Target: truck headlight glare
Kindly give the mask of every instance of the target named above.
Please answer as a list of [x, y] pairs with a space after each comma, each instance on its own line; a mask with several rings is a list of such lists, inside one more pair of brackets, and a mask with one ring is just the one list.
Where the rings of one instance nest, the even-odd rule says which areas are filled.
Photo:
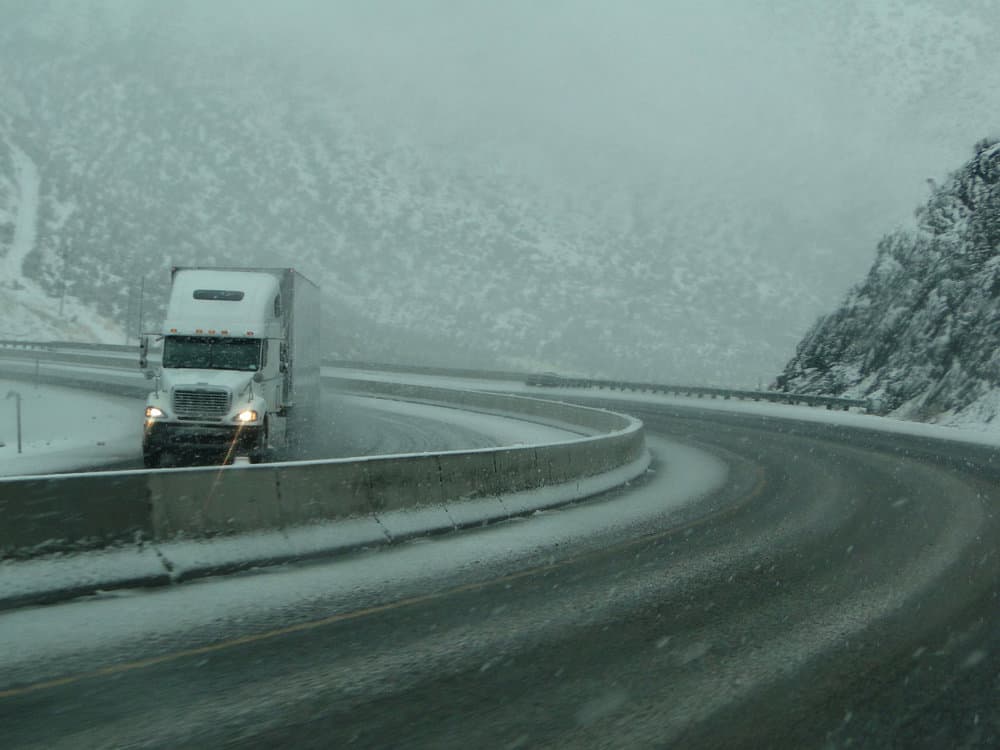
[[237, 416], [237, 421], [244, 423], [253, 422], [257, 421], [258, 417], [258, 413], [254, 410], [249, 409], [240, 412]]
[[158, 418], [164, 416], [164, 412], [160, 408], [153, 406], [147, 406], [145, 410], [145, 415], [147, 419], [153, 419]]

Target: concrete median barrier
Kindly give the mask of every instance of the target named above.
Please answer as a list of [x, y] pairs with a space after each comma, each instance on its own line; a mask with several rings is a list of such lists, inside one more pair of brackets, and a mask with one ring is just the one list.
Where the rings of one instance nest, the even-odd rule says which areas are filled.
[[[635, 464], [645, 453], [642, 423], [619, 414], [567, 404], [510, 395], [368, 381], [338, 382], [340, 390], [507, 416], [562, 427], [580, 435], [556, 444], [453, 452], [226, 467], [212, 467], [64, 475], [0, 480], [0, 558], [30, 557], [49, 552], [147, 543], [160, 544], [186, 540], [220, 539], [251, 533], [295, 529], [341, 521], [364, 527], [353, 538], [393, 540], [431, 531], [442, 531], [506, 517], [519, 508], [540, 507], [540, 499], [506, 505], [502, 498], [558, 485], [571, 488], [574, 482]], [[342, 548], [347, 540], [336, 541], [335, 523], [323, 527], [331, 547]], [[560, 504], [579, 497], [564, 492], [558, 496]], [[310, 549], [323, 543], [311, 538]], [[199, 559], [214, 557], [198, 552]]]
[[337, 461], [333, 462], [319, 462], [279, 464], [274, 469], [280, 496], [285, 507], [294, 507], [297, 515], [296, 524], [318, 519], [368, 517], [374, 510], [369, 491], [370, 483], [368, 479], [370, 469], [360, 461]]
[[12, 478], [0, 480], [0, 558], [31, 556], [49, 552], [101, 547], [152, 538], [153, 532], [148, 476], [142, 472], [103, 472], [49, 477]]
[[279, 501], [274, 468], [267, 466], [236, 466], [156, 471], [146, 473], [151, 500], [152, 538], [157, 541], [182, 536], [195, 538], [243, 532], [268, 528], [281, 528], [286, 525], [286, 510]]

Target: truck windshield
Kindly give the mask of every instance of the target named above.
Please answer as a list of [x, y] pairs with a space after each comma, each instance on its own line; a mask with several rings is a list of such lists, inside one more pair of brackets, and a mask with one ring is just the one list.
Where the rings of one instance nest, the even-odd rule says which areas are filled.
[[168, 336], [164, 338], [162, 365], [166, 368], [189, 368], [256, 371], [259, 367], [262, 341], [258, 339], [176, 336]]

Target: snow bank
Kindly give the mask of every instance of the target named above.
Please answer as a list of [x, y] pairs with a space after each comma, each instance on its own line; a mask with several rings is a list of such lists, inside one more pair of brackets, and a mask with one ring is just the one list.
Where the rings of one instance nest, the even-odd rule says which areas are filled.
[[[557, 551], [574, 541], [636, 528], [680, 514], [726, 481], [727, 467], [706, 452], [653, 437], [650, 446], [663, 465], [651, 481], [609, 501], [588, 503], [532, 515], [529, 522], [502, 523], [475, 532], [385, 547], [373, 555], [359, 550], [333, 564], [269, 569], [268, 574], [207, 579], [195, 585], [173, 586], [139, 596], [127, 590], [47, 607], [43, 618], [32, 608], [0, 613], [0, 671], [10, 682], [17, 679], [19, 670], [28, 665], [35, 671], [38, 659], [50, 660], [58, 673], [69, 669], [65, 659], [82, 650], [148, 648], [151, 642], [167, 648], [172, 635], [279, 617], [289, 608], [308, 603], [330, 614], [369, 599], [383, 599], [418, 581], [442, 580], [460, 572], [494, 569], [498, 565]], [[35, 591], [63, 578], [67, 583], [88, 580], [86, 569], [99, 565], [103, 575], [133, 576], [137, 567], [161, 578], [165, 569], [147, 552], [122, 553], [116, 560], [100, 553], [0, 567], [0, 600], [21, 591]], [[244, 560], [270, 546], [281, 551], [297, 545], [300, 552], [325, 544], [326, 527], [318, 525], [282, 538], [257, 534], [244, 539]], [[182, 543], [159, 550], [178, 572], [210, 555], [217, 565], [221, 553], [198, 543]], [[558, 499], [551, 489], [532, 494], [544, 505]], [[368, 533], [357, 528], [350, 533], [361, 542]]]
[[[103, 395], [88, 391], [48, 386], [35, 386], [26, 382], [0, 380], [0, 475], [6, 476], [69, 471], [91, 466], [139, 459], [141, 455], [141, 404], [132, 399]], [[21, 395], [22, 452], [18, 453], [15, 397], [4, 398], [13, 392]]]

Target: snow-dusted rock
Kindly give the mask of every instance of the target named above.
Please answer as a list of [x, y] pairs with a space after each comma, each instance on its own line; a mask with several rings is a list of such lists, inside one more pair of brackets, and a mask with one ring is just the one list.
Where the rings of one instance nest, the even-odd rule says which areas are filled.
[[817, 321], [778, 380], [778, 387], [792, 391], [877, 399], [885, 410], [916, 419], [949, 422], [988, 422], [1000, 413], [1000, 165], [1000, 141], [987, 139], [976, 144], [974, 157], [935, 189], [926, 205], [917, 210], [917, 229], [890, 233], [879, 245], [877, 258], [865, 281], [850, 292], [839, 309]]

